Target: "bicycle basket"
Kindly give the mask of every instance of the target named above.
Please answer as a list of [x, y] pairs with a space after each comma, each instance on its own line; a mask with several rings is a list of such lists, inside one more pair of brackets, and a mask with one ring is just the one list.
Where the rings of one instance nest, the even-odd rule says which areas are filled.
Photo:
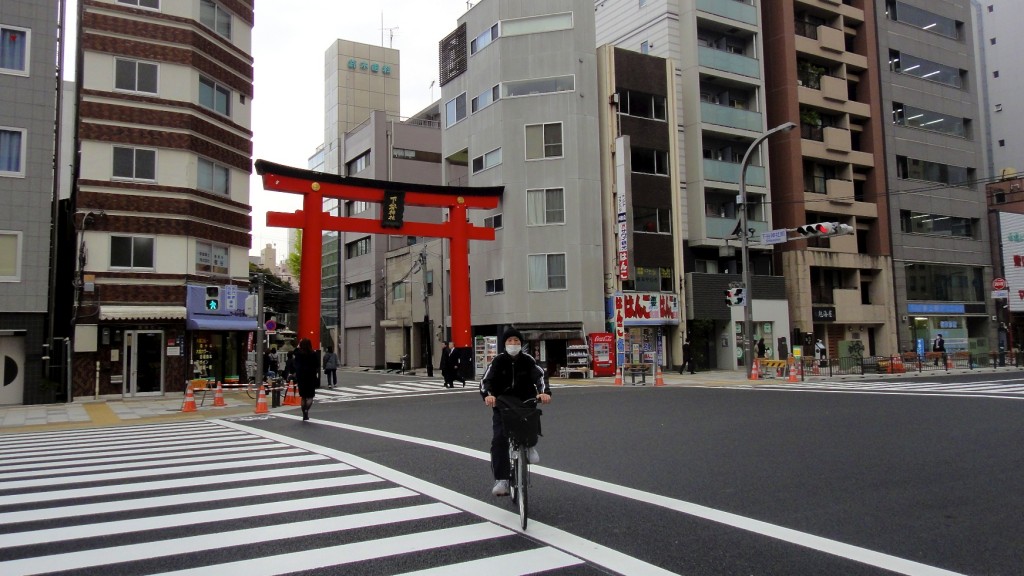
[[542, 411], [536, 405], [522, 402], [518, 397], [504, 395], [497, 398], [497, 404], [505, 432], [519, 443], [529, 447], [536, 445], [538, 437], [542, 435], [541, 430], [540, 418]]

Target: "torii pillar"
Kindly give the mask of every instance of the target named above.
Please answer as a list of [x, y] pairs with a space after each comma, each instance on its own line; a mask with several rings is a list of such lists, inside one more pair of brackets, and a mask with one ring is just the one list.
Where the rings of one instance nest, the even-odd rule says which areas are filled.
[[[452, 339], [457, 348], [472, 349], [468, 252], [469, 240], [495, 240], [494, 229], [474, 226], [467, 221], [467, 209], [492, 209], [498, 206], [504, 187], [454, 187], [417, 184], [345, 177], [275, 164], [264, 160], [256, 160], [255, 169], [262, 177], [265, 190], [303, 194], [303, 209], [292, 213], [267, 212], [267, 226], [302, 229], [298, 338], [309, 338], [317, 350], [320, 343], [322, 232], [326, 230], [377, 234], [448, 238], [450, 245]], [[381, 219], [333, 216], [323, 211], [324, 197], [371, 202], [381, 204]], [[445, 208], [449, 209], [449, 221], [441, 223], [405, 222], [403, 215], [405, 205]]]

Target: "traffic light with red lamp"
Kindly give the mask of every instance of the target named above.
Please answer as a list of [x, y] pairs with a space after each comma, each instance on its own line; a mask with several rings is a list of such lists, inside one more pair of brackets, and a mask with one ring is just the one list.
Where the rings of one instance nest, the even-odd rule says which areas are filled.
[[835, 222], [821, 222], [823, 223], [808, 224], [796, 227], [796, 232], [804, 237], [821, 237], [851, 234], [855, 231], [852, 226]]
[[725, 301], [728, 306], [745, 306], [746, 302], [746, 294], [744, 288], [732, 288], [725, 290]]

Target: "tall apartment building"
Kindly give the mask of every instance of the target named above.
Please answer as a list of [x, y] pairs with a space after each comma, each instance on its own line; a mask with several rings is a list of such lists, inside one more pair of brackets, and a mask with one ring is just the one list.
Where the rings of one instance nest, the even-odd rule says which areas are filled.
[[886, 166], [894, 265], [896, 309], [900, 349], [929, 351], [931, 341], [941, 332], [948, 351], [986, 352], [996, 346], [995, 306], [989, 296], [992, 278], [986, 196], [978, 180], [986, 178], [984, 132], [974, 55], [973, 10], [971, 0], [889, 0], [877, 15], [882, 111], [891, 115], [885, 135]]
[[81, 0], [79, 8], [75, 190], [72, 195], [79, 246], [74, 297], [74, 395], [148, 395], [183, 389], [185, 379], [200, 376], [223, 380], [246, 375], [247, 334], [256, 327], [255, 320], [244, 316], [243, 306], [248, 287], [248, 254], [251, 243], [249, 180], [251, 169], [251, 99], [254, 93], [251, 36], [254, 19], [252, 0], [198, 0], [190, 3], [161, 0]]
[[984, 145], [988, 159], [984, 170], [976, 175], [984, 181], [1004, 176], [1011, 177], [1024, 171], [1024, 106], [1019, 97], [1024, 89], [1024, 68], [1019, 57], [1024, 49], [1024, 38], [1019, 33], [1017, 24], [1024, 18], [1024, 4], [1013, 0], [972, 0], [970, 4], [973, 16], [977, 67], [977, 77], [981, 107], [981, 119], [986, 127]]
[[833, 221], [852, 227], [855, 234], [787, 242], [776, 247], [776, 270], [785, 276], [789, 313], [796, 334], [807, 347], [819, 338], [828, 346], [829, 356], [891, 354], [897, 351], [894, 309], [889, 206], [886, 191], [883, 126], [890, 120], [880, 118], [879, 59], [875, 19], [875, 2], [868, 0], [825, 2], [817, 0], [783, 0], [763, 4], [767, 88], [768, 124], [775, 125], [790, 121], [798, 124], [799, 130], [769, 141], [775, 169], [771, 173], [775, 227], [792, 229], [804, 224]]
[[[674, 133], [678, 178], [671, 186], [679, 199], [680, 225], [676, 241], [682, 251], [681, 268], [672, 274], [683, 279], [681, 295], [685, 302], [686, 330], [703, 367], [736, 369], [745, 365], [742, 331], [743, 309], [724, 305], [723, 293], [730, 285], [741, 281], [742, 253], [737, 237], [743, 207], [737, 202], [742, 159], [747, 149], [769, 129], [766, 110], [765, 62], [760, 4], [730, 0], [685, 0], [649, 1], [606, 0], [595, 3], [598, 44], [609, 44], [632, 51], [669, 58], [675, 64]], [[785, 356], [788, 350], [789, 319], [782, 279], [774, 274], [771, 247], [752, 242], [749, 249], [753, 299], [753, 339], [765, 338], [771, 356]], [[764, 144], [754, 149], [747, 166], [745, 214], [754, 239], [772, 228], [773, 188], [769, 188], [768, 146]], [[772, 138], [791, 138], [787, 133]]]
[[498, 336], [509, 324], [521, 329], [534, 355], [549, 364], [565, 365], [567, 345], [582, 342], [586, 333], [605, 331], [605, 290], [603, 258], [601, 200], [597, 71], [593, 3], [585, 0], [481, 0], [459, 19], [457, 28], [440, 42], [440, 82], [444, 106], [442, 139], [443, 177], [446, 184], [505, 187], [500, 207], [490, 211], [469, 211], [472, 224], [496, 228], [496, 241], [470, 243], [472, 322], [475, 336]]
[[51, 240], [53, 207], [56, 202], [54, 180], [55, 128], [57, 124], [57, 81], [58, 0], [5, 0], [0, 6], [0, 347], [0, 405], [53, 401], [41, 393], [42, 357], [49, 333], [47, 323], [51, 289]]

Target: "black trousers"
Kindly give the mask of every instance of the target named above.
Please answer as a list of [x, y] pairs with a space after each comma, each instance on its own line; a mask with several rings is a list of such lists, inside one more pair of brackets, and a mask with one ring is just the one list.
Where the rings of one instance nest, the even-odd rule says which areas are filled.
[[492, 435], [490, 455], [491, 455], [491, 465], [493, 476], [495, 480], [506, 480], [510, 478], [510, 467], [508, 447], [508, 439], [505, 433], [498, 408], [492, 408]]

